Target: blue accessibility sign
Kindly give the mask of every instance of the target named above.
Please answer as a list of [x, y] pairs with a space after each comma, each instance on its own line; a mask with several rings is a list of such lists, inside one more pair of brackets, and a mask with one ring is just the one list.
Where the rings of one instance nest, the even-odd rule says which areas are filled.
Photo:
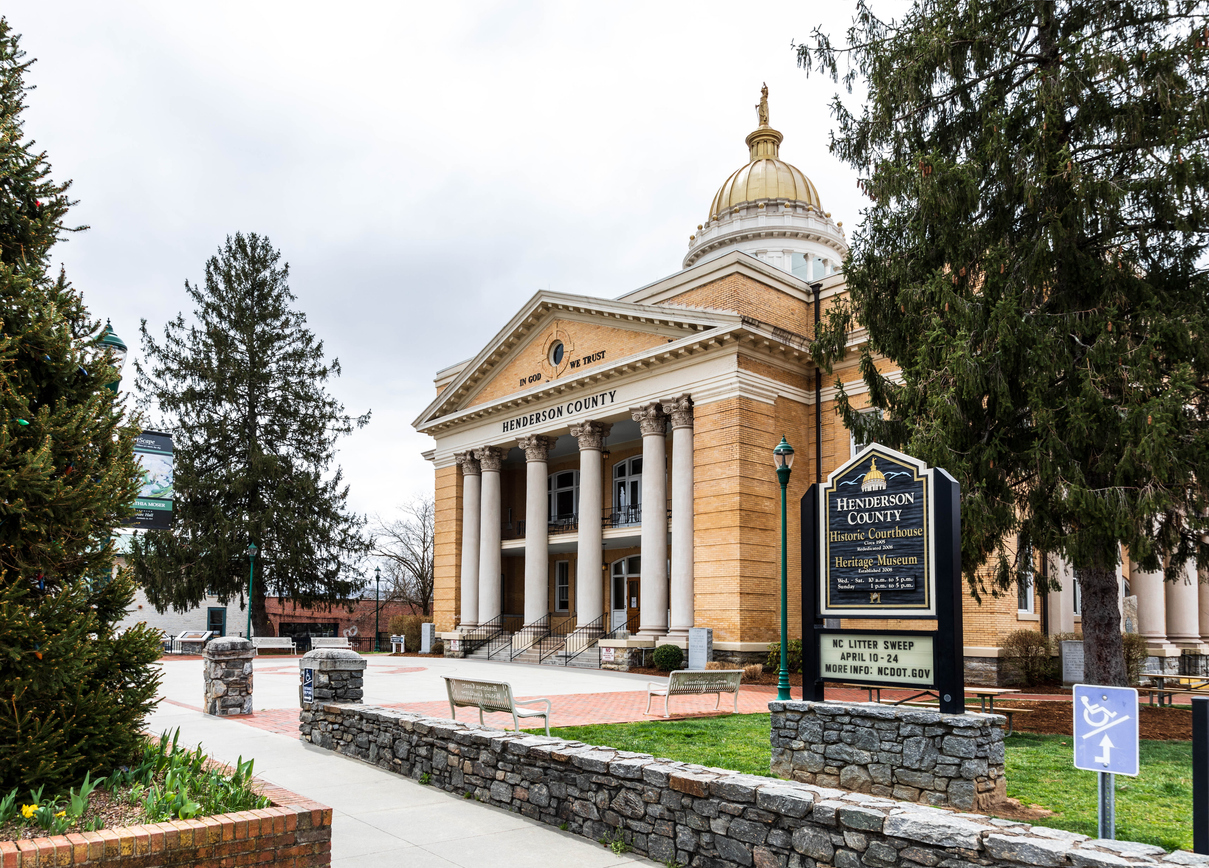
[[1079, 684], [1074, 686], [1073, 702], [1074, 710], [1074, 765], [1079, 769], [1120, 775], [1137, 776], [1139, 772], [1138, 692], [1133, 688], [1111, 687]]

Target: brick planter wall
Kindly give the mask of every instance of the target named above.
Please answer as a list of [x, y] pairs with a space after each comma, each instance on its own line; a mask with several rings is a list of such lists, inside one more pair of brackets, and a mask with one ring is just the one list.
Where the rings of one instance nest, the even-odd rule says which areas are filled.
[[781, 777], [902, 800], [963, 809], [984, 809], [1005, 796], [1004, 760], [1004, 716], [972, 713], [950, 715], [924, 709], [888, 706], [872, 703], [772, 702], [771, 709], [772, 772]]
[[975, 868], [981, 866], [1048, 868], [1099, 868], [1209, 866], [1209, 858], [1183, 853], [1167, 855], [1160, 848], [1127, 842], [1091, 841], [1086, 836], [814, 785], [741, 774], [548, 737], [509, 732], [376, 707], [314, 703], [302, 716], [302, 739], [414, 779], [428, 773], [430, 784], [594, 839], [620, 837], [637, 852], [658, 861], [675, 860], [692, 868], [831, 868]]
[[51, 866], [133, 866], [152, 868], [163, 866], [195, 866], [199, 868], [240, 865], [277, 866], [284, 868], [306, 868], [330, 865], [332, 809], [283, 789], [256, 782], [254, 788], [273, 802], [270, 808], [207, 817], [16, 841], [0, 841], [0, 868], [47, 868]]

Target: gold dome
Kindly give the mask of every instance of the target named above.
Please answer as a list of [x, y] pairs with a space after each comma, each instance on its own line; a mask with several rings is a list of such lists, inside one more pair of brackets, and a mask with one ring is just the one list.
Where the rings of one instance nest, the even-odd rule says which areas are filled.
[[713, 199], [709, 214], [711, 220], [721, 217], [740, 204], [769, 200], [786, 200], [799, 202], [821, 209], [821, 202], [816, 188], [798, 168], [779, 159], [779, 146], [784, 136], [767, 124], [766, 88], [758, 110], [760, 126], [747, 137], [746, 142], [749, 147], [749, 163], [732, 174], [722, 185]]
[[887, 488], [887, 482], [883, 473], [876, 468], [876, 459], [871, 459], [871, 470], [862, 477], [861, 491], [878, 490]]

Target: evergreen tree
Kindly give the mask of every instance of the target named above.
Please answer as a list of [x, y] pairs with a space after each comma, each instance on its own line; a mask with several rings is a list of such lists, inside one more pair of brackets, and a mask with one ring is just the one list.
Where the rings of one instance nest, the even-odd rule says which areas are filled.
[[113, 566], [112, 532], [129, 516], [141, 476], [132, 455], [136, 428], [125, 421], [119, 398], [107, 386], [118, 379], [111, 357], [99, 349], [100, 328], [62, 272], [50, 274], [50, 250], [66, 231], [69, 182], [54, 182], [47, 158], [24, 133], [25, 73], [30, 66], [8, 21], [0, 18], [0, 697], [0, 790], [46, 785], [53, 792], [75, 784], [88, 772], [105, 772], [130, 758], [155, 695], [158, 677], [151, 664], [159, 655], [158, 636], [142, 626], [115, 636], [114, 626], [125, 614], [135, 591], [130, 577], [122, 572], [113, 581], [93, 583], [88, 576], [108, 576]]
[[223, 601], [246, 600], [250, 542], [258, 547], [251, 607], [254, 634], [270, 634], [264, 599], [269, 593], [303, 604], [346, 601], [363, 583], [356, 568], [369, 547], [362, 518], [345, 511], [348, 490], [339, 468], [329, 474], [338, 438], [367, 423], [370, 415], [352, 419], [324, 387], [328, 377], [340, 375], [339, 360], [325, 361], [323, 347], [308, 329], [288, 287], [288, 268], [265, 236], [235, 234], [206, 263], [203, 285], [184, 285], [195, 306], [193, 325], [179, 315], [165, 328], [162, 344], [154, 341], [143, 321], [142, 342], [146, 365], [136, 365], [142, 402], [157, 409], [174, 437], [174, 524], [171, 530], [150, 531], [134, 540], [131, 557], [136, 576], [157, 609], [187, 610], [212, 593]]
[[[848, 427], [949, 469], [962, 485], [963, 568], [974, 592], [1004, 592], [1022, 574], [1029, 551], [1059, 554], [1069, 561], [1081, 586], [1087, 680], [1104, 684], [1126, 684], [1116, 596], [1122, 545], [1140, 570], [1165, 569], [1168, 580], [1181, 579], [1188, 560], [1209, 568], [1209, 549], [1202, 540], [1209, 500], [1209, 308], [1205, 264], [1209, 170], [1209, 71], [1205, 6], [1195, 0], [918, 0], [900, 21], [882, 21], [863, 2], [842, 46], [817, 31], [798, 59], [806, 67], [868, 88], [864, 107], [850, 110], [837, 96], [831, 150], [861, 173], [859, 185], [871, 199], [845, 265], [852, 304], [834, 307], [814, 347], [831, 364], [844, 355], [844, 340], [859, 323], [870, 336], [859, 363], [873, 403], [884, 410], [884, 420], [857, 414], [844, 394], [839, 408]], [[902, 368], [901, 383], [886, 377], [873, 363], [879, 354]]]

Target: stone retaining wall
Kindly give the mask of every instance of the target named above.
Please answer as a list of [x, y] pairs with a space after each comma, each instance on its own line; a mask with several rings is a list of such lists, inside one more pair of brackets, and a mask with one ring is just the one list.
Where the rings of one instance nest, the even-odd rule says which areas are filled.
[[1209, 858], [1183, 853], [1167, 855], [1160, 848], [1125, 842], [1089, 840], [1086, 836], [814, 785], [736, 773], [548, 737], [510, 732], [375, 707], [316, 703], [301, 710], [300, 728], [303, 740], [470, 798], [509, 810], [592, 839], [619, 840], [649, 858], [700, 868], [735, 866], [766, 868], [965, 868], [992, 866], [1043, 868], [1121, 868], [1133, 864], [1159, 866], [1209, 866]]
[[207, 642], [203, 652], [204, 664], [204, 708], [207, 714], [219, 716], [247, 715], [252, 713], [253, 693], [253, 665], [254, 649], [250, 640], [237, 637], [224, 637]]
[[771, 709], [772, 772], [779, 776], [814, 784], [926, 804], [981, 811], [1005, 796], [1003, 715], [969, 713], [952, 715], [924, 709], [889, 706], [874, 703], [772, 702]]

